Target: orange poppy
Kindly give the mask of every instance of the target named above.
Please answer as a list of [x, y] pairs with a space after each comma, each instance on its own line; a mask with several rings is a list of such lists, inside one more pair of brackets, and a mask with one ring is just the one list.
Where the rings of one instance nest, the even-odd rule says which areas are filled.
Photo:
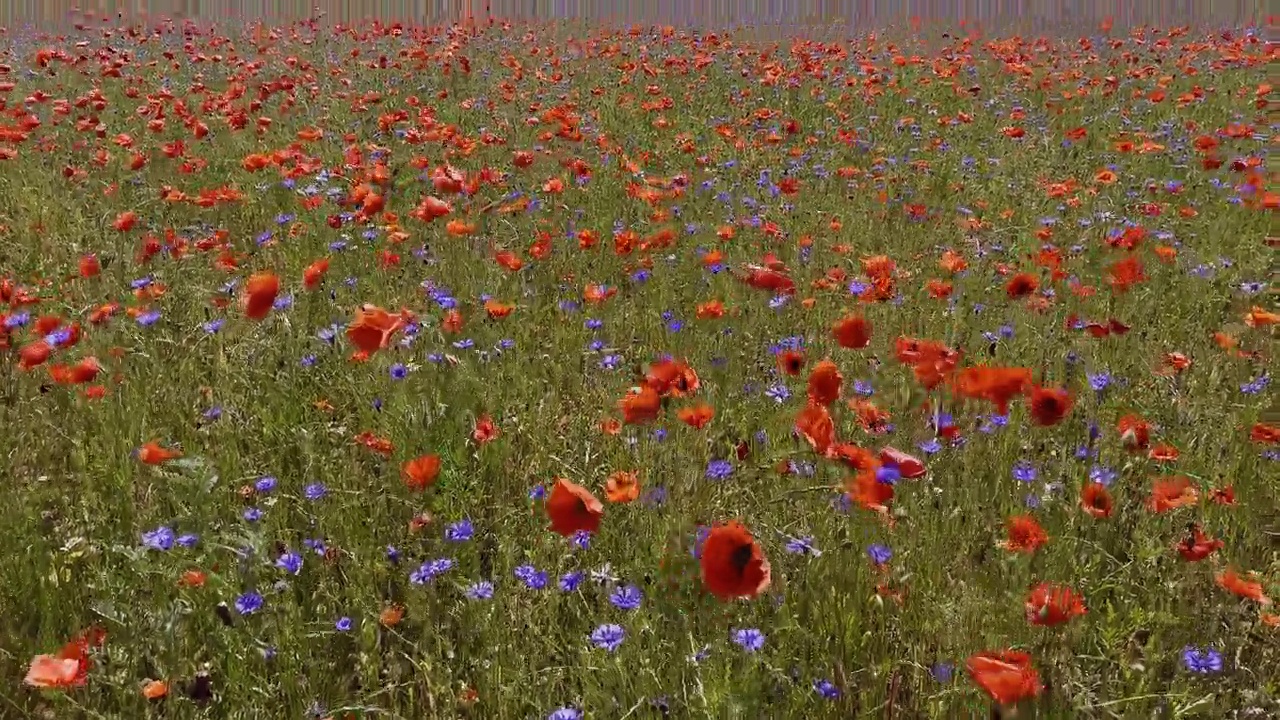
[[609, 476], [605, 484], [606, 499], [613, 503], [628, 503], [637, 500], [640, 492], [639, 475], [636, 471], [616, 471]]
[[1265, 606], [1271, 604], [1272, 600], [1265, 595], [1262, 583], [1242, 577], [1232, 569], [1228, 569], [1216, 575], [1215, 579], [1218, 585], [1239, 597], [1255, 601]]
[[319, 286], [329, 268], [330, 262], [328, 258], [321, 258], [308, 265], [303, 274], [303, 281], [305, 289], [312, 290]]
[[817, 453], [825, 455], [835, 441], [834, 424], [826, 406], [811, 402], [797, 414], [794, 425], [795, 430], [806, 439]]
[[514, 310], [516, 306], [504, 303], [491, 299], [485, 302], [484, 308], [488, 316], [492, 319], [501, 319], [510, 315]]
[[24, 679], [25, 684], [42, 689], [67, 688], [85, 685], [88, 671], [92, 665], [89, 655], [90, 648], [101, 647], [107, 634], [99, 628], [91, 628], [63, 647], [57, 655], [38, 655], [33, 658], [27, 674]]
[[650, 385], [643, 385], [628, 392], [619, 402], [619, 408], [623, 416], [623, 422], [627, 424], [645, 424], [651, 422], [657, 418], [661, 409], [661, 397]]
[[700, 381], [696, 371], [686, 363], [669, 359], [653, 362], [645, 376], [645, 383], [660, 395], [679, 397], [696, 393], [700, 386]]
[[580, 531], [592, 533], [597, 532], [603, 512], [603, 505], [586, 489], [564, 478], [558, 478], [545, 503], [545, 510], [551, 522], [551, 530], [566, 537]]
[[1008, 406], [1013, 397], [1023, 394], [1032, 384], [1032, 371], [1025, 368], [982, 366], [975, 366], [964, 369], [953, 378], [951, 386], [954, 394], [960, 397], [986, 400], [995, 404], [999, 413], [1003, 415], [1008, 413]]
[[434, 484], [441, 468], [441, 458], [434, 454], [427, 454], [407, 461], [403, 464], [401, 472], [403, 481], [407, 488], [415, 492], [422, 492]]
[[1028, 622], [1034, 625], [1049, 626], [1061, 625], [1087, 612], [1081, 596], [1068, 586], [1045, 583], [1040, 583], [1031, 590], [1025, 602], [1025, 614]]
[[251, 319], [258, 320], [265, 318], [272, 308], [280, 287], [279, 277], [271, 273], [256, 273], [250, 277], [245, 286], [245, 292], [242, 299], [242, 305], [245, 315]]
[[725, 309], [723, 303], [717, 300], [700, 303], [696, 307], [696, 317], [699, 319], [717, 319], [723, 317], [725, 313]]
[[843, 378], [835, 363], [830, 360], [826, 359], [816, 365], [809, 375], [808, 384], [808, 396], [811, 402], [826, 406], [836, 401], [840, 395]]
[[169, 689], [168, 684], [161, 680], [150, 680], [144, 684], [141, 691], [143, 696], [149, 700], [159, 700], [164, 698], [168, 695]]
[[1030, 655], [1021, 651], [1006, 650], [998, 652], [984, 652], [973, 655], [966, 661], [966, 669], [973, 680], [981, 688], [998, 704], [1007, 705], [1038, 696], [1042, 688], [1036, 671], [1031, 665]]
[[1157, 478], [1153, 481], [1152, 492], [1148, 502], [1148, 509], [1156, 513], [1162, 513], [1171, 510], [1195, 504], [1199, 498], [1199, 494], [1196, 488], [1192, 486], [1190, 479], [1182, 476]]
[[391, 605], [384, 608], [379, 615], [379, 623], [385, 627], [394, 627], [400, 623], [404, 615], [404, 607], [397, 605]]
[[404, 326], [404, 317], [394, 315], [377, 306], [365, 304], [358, 309], [355, 317], [346, 330], [347, 339], [362, 352], [370, 354], [387, 347], [392, 336]]
[[1009, 280], [1005, 287], [1007, 297], [1011, 299], [1016, 299], [1028, 296], [1035, 292], [1038, 288], [1038, 280], [1035, 275], [1027, 273], [1018, 273]]
[[694, 406], [681, 408], [677, 414], [679, 420], [696, 429], [701, 429], [713, 419], [714, 415], [714, 410], [711, 406], [704, 404], [699, 404]]
[[162, 447], [155, 441], [151, 441], [141, 446], [137, 451], [137, 456], [140, 461], [148, 465], [159, 465], [165, 462], [182, 457], [182, 453], [175, 450], [169, 450]]
[[1254, 442], [1265, 444], [1280, 444], [1280, 426], [1258, 422], [1251, 427], [1250, 434], [1250, 440]]
[[[879, 465], [872, 456], [871, 460], [875, 467], [870, 467], [859, 472], [846, 482], [848, 497], [862, 508], [876, 512], [887, 518], [889, 514], [889, 504], [894, 497], [894, 490], [893, 485], [881, 482], [876, 478], [875, 469]], [[870, 453], [866, 455], [871, 458]]]
[[755, 598], [768, 589], [771, 579], [770, 566], [761, 548], [746, 528], [735, 520], [711, 529], [701, 549], [700, 565], [703, 584], [714, 596], [723, 601], [739, 598]]
[[1148, 455], [1149, 458], [1158, 462], [1173, 462], [1177, 460], [1180, 454], [1176, 447], [1166, 444], [1160, 444], [1150, 449]]

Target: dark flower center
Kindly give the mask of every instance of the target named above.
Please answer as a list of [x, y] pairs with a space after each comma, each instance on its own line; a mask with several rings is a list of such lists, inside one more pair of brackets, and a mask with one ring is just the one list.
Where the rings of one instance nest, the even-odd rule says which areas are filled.
[[730, 557], [730, 561], [737, 573], [742, 575], [753, 556], [754, 546], [749, 543], [738, 546], [733, 552]]

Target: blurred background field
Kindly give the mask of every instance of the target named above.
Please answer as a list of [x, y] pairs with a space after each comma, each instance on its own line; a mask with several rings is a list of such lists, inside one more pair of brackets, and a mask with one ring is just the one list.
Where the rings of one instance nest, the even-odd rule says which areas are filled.
[[[1265, 21], [1268, 4], [1262, 0], [1168, 0], [1149, 2], [1042, 0], [908, 0], [904, 2], [879, 2], [872, 0], [638, 0], [628, 1], [578, 0], [470, 0], [477, 15], [487, 6], [496, 18], [622, 23], [653, 23], [715, 28], [750, 26], [772, 34], [838, 32], [843, 29], [862, 30], [904, 23], [913, 16], [931, 22], [978, 21], [987, 29], [1038, 32], [1094, 29], [1107, 17], [1112, 17], [1117, 28], [1146, 23], [1236, 26]], [[348, 22], [364, 18], [425, 22], [445, 22], [463, 15], [465, 0], [375, 0], [351, 2], [344, 0], [287, 0], [272, 2], [241, 0], [24, 0], [0, 4], [0, 23], [16, 29], [28, 24], [46, 28], [72, 25], [78, 11], [102, 15], [117, 14], [190, 17], [205, 21], [238, 22], [257, 20], [281, 22], [310, 17], [317, 8], [330, 22]]]

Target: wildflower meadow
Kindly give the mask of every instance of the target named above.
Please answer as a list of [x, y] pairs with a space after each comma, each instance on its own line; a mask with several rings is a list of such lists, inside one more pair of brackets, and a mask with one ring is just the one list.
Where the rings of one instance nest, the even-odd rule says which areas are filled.
[[316, 18], [288, 23], [90, 19], [62, 29], [8, 28], [0, 38], [0, 332], [0, 718], [550, 718], [1272, 718], [1280, 716], [1280, 410], [1274, 385], [1277, 322], [1273, 89], [1266, 70], [1277, 54], [1261, 27], [1099, 25], [1080, 32], [1023, 36], [950, 20], [763, 39], [738, 30], [497, 20], [434, 25]]

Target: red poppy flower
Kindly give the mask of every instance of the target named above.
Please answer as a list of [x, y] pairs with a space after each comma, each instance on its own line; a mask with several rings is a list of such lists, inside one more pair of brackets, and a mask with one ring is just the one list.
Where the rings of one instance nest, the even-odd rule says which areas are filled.
[[754, 598], [766, 590], [771, 582], [770, 566], [761, 548], [746, 528], [736, 521], [713, 527], [702, 546], [700, 561], [703, 582], [708, 591], [723, 601], [739, 598]]
[[1041, 690], [1038, 673], [1031, 665], [1031, 659], [1029, 654], [1019, 651], [1006, 650], [997, 652], [983, 652], [972, 656], [967, 660], [966, 669], [974, 681], [998, 704], [1007, 705], [1038, 696]]
[[1081, 505], [1084, 510], [1095, 518], [1109, 518], [1113, 508], [1113, 500], [1107, 488], [1098, 482], [1088, 482], [1081, 491]]
[[1045, 583], [1040, 583], [1031, 590], [1025, 602], [1025, 612], [1028, 622], [1034, 625], [1053, 626], [1064, 624], [1074, 618], [1087, 612], [1081, 596], [1068, 586]]
[[551, 530], [566, 537], [580, 531], [592, 533], [597, 532], [603, 512], [603, 505], [586, 489], [564, 478], [558, 478], [545, 504], [545, 510], [551, 522]]
[[1032, 553], [1048, 542], [1049, 538], [1047, 534], [1035, 519], [1029, 515], [1016, 515], [1007, 520], [1007, 539], [1001, 543], [1001, 547], [1010, 551]]
[[1049, 426], [1056, 425], [1070, 412], [1073, 402], [1071, 396], [1065, 389], [1047, 388], [1034, 386], [1028, 399], [1029, 410], [1035, 424], [1042, 426]]

